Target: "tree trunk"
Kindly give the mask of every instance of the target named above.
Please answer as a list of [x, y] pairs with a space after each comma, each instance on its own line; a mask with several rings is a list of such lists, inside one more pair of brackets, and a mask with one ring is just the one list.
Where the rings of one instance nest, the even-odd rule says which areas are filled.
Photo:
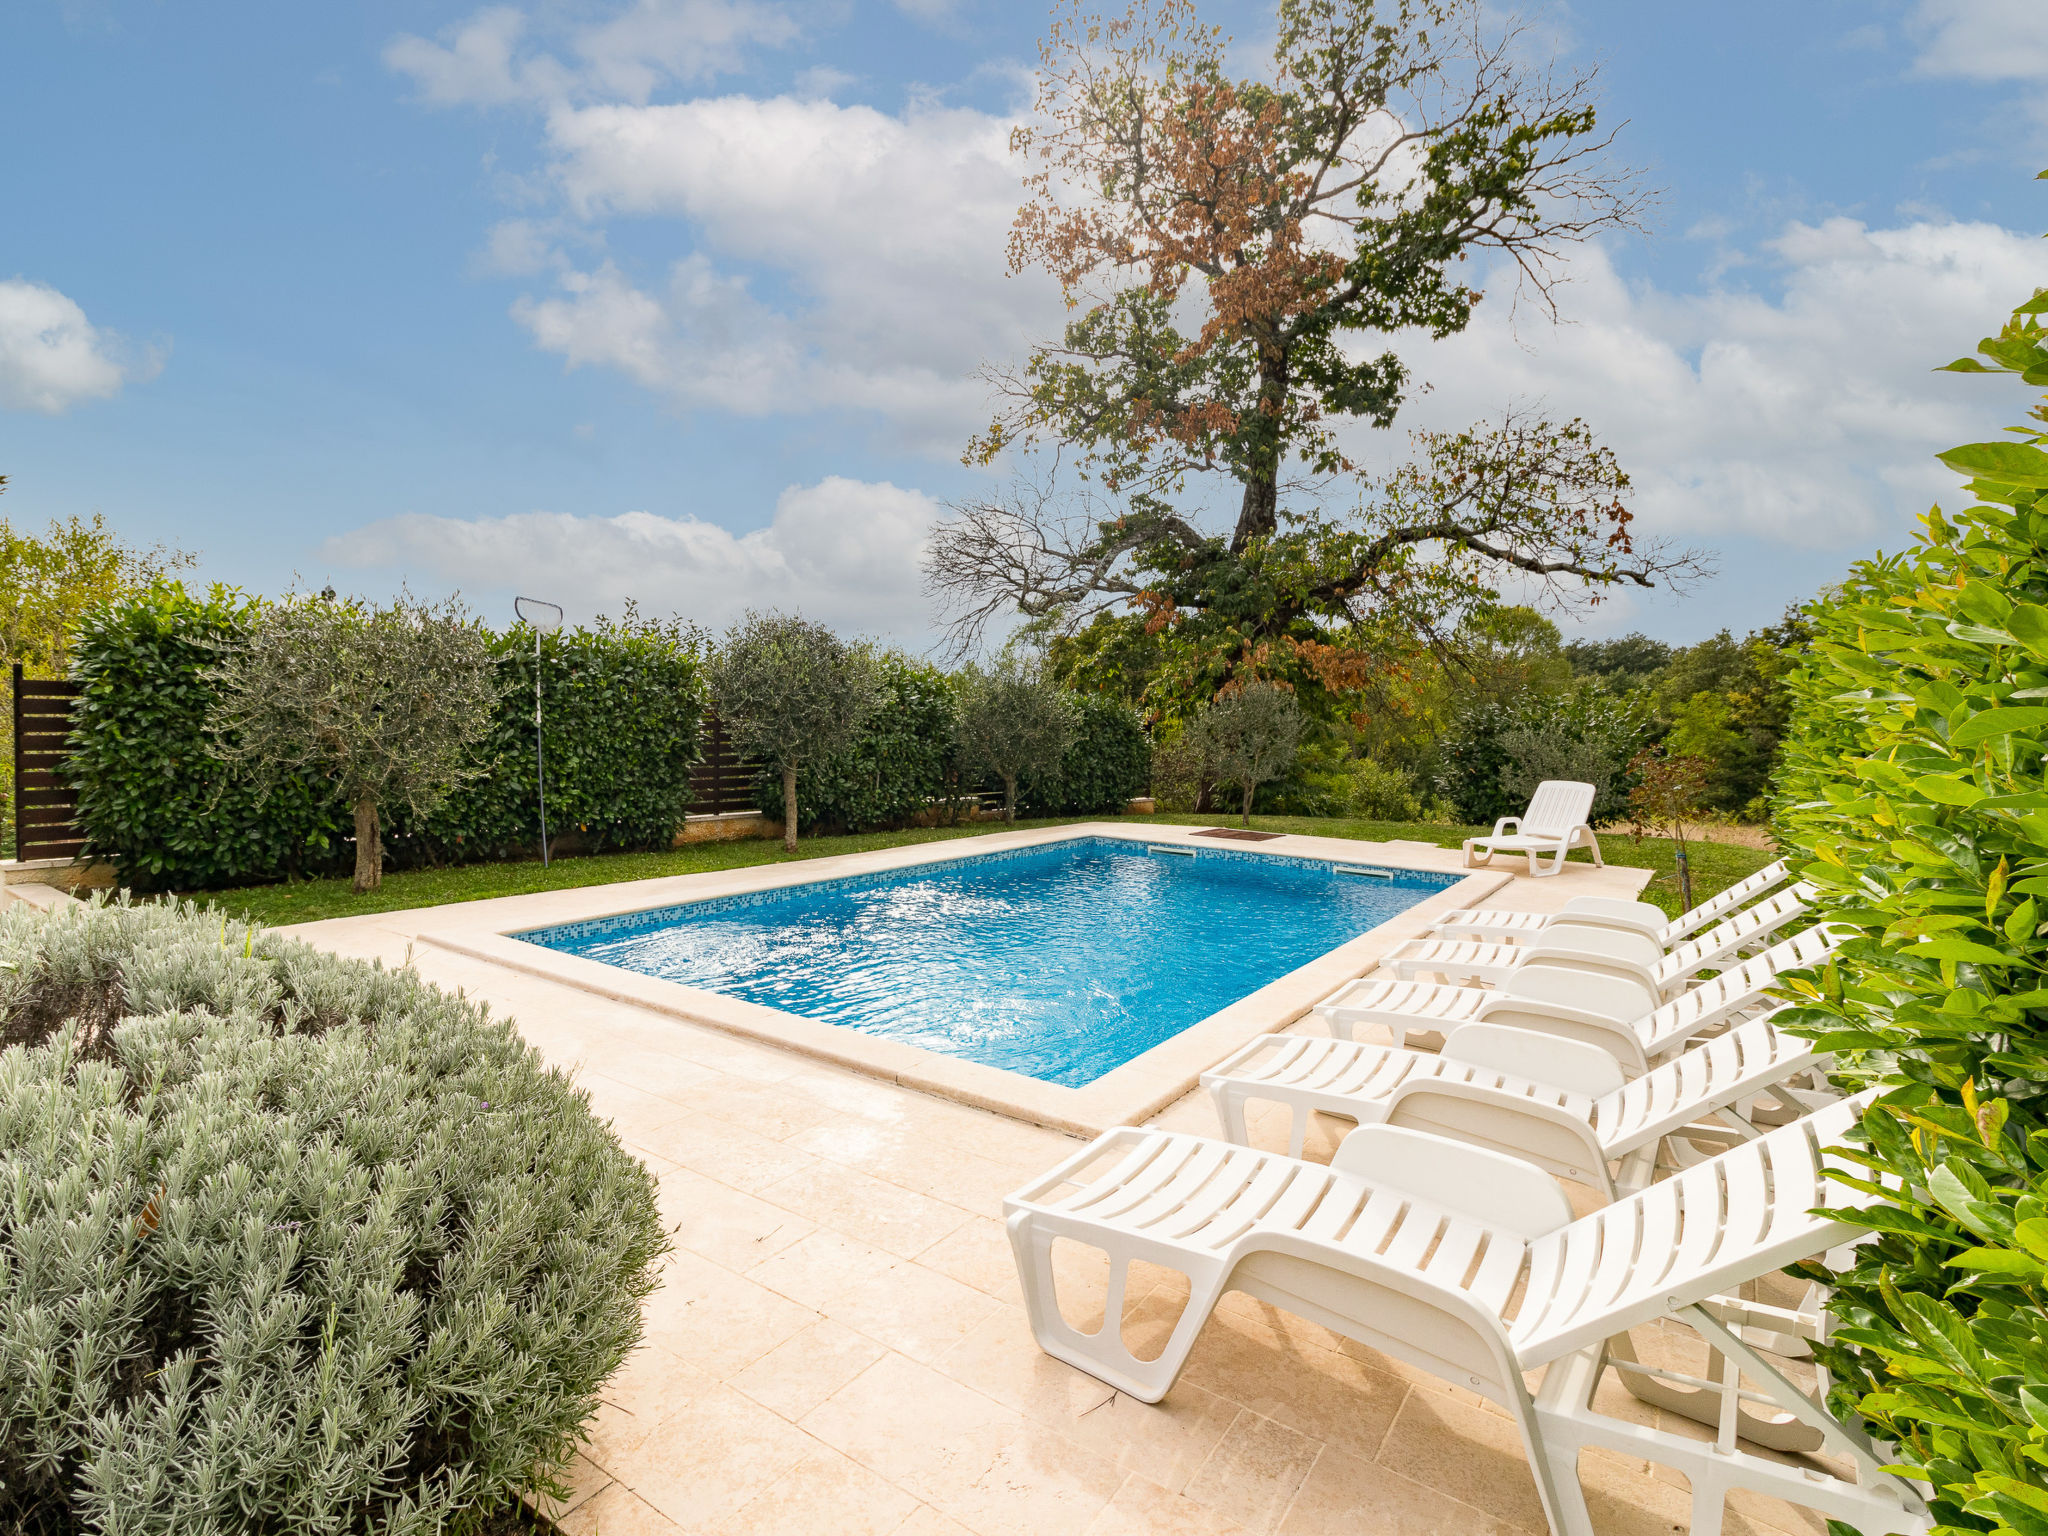
[[797, 774], [794, 765], [783, 768], [784, 808], [785, 813], [784, 848], [786, 852], [793, 853], [797, 851], [797, 807], [796, 784]]
[[371, 798], [363, 798], [354, 805], [354, 821], [356, 848], [355, 867], [352, 888], [356, 893], [365, 893], [377, 889], [381, 883], [382, 849], [377, 802]]
[[1290, 360], [1285, 350], [1262, 351], [1259, 399], [1263, 431], [1248, 446], [1240, 513], [1230, 544], [1232, 554], [1242, 554], [1251, 540], [1271, 535], [1277, 530], [1277, 485], [1282, 446], [1281, 428], [1290, 384]]
[[1017, 778], [1013, 775], [1005, 775], [1004, 779], [1005, 789], [1005, 823], [1014, 823], [1017, 794]]
[[1248, 781], [1244, 790], [1243, 800], [1242, 823], [1244, 827], [1249, 828], [1251, 811], [1256, 789], [1256, 784]]
[[1675, 855], [1676, 873], [1680, 891], [1680, 912], [1689, 911], [1693, 905], [1687, 851], [1682, 834], [1682, 828], [1678, 828], [1680, 834], [1675, 840]]

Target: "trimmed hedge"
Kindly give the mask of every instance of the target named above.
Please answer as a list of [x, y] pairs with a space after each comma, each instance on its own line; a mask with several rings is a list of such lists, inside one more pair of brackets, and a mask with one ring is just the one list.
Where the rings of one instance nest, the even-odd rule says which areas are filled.
[[[1881, 1089], [1850, 1151], [1888, 1202], [1868, 1213], [1878, 1232], [1843, 1272], [1799, 1266], [1831, 1286], [1832, 1342], [1815, 1350], [1831, 1372], [1834, 1411], [1865, 1416], [1897, 1449], [1895, 1460], [1932, 1485], [1938, 1531], [2048, 1532], [2048, 813], [2048, 436], [2036, 426], [2013, 439], [1958, 448], [1941, 457], [1968, 477], [1978, 503], [1953, 519], [1931, 512], [1909, 554], [1861, 562], [1840, 589], [1812, 607], [1815, 641], [1792, 685], [1797, 702], [1777, 787], [1778, 834], [1821, 893], [1816, 917], [1855, 933], [1819, 975], [1790, 982], [1800, 1007], [1779, 1017], [1835, 1055], [1838, 1082]], [[1980, 349], [1998, 369], [2048, 381], [2047, 292]]]
[[1042, 781], [1026, 779], [1020, 789], [1018, 813], [1029, 817], [1124, 813], [1131, 798], [1144, 794], [1151, 772], [1151, 744], [1138, 711], [1110, 696], [1083, 693], [1069, 696], [1075, 708], [1075, 735], [1056, 777]]
[[322, 953], [187, 905], [65, 905], [48, 914], [18, 904], [0, 915], [0, 1529], [53, 1536], [298, 1530], [412, 1536], [473, 1530], [564, 1470], [604, 1382], [635, 1344], [664, 1243], [652, 1179], [569, 1082], [482, 1007], [398, 972]]
[[[87, 615], [80, 625], [71, 674], [83, 684], [71, 767], [91, 852], [114, 862], [124, 883], [140, 890], [194, 890], [339, 870], [350, 858], [352, 821], [327, 782], [302, 775], [266, 793], [212, 755], [205, 725], [215, 686], [206, 677], [225, 649], [244, 642], [260, 605], [222, 587], [198, 598], [169, 583]], [[646, 622], [630, 611], [622, 621], [542, 637], [549, 829], [581, 834], [586, 847], [665, 847], [685, 818], [703, 703], [693, 637], [677, 625]], [[538, 844], [538, 810], [533, 761], [533, 632], [522, 625], [494, 640], [506, 688], [484, 753], [486, 772], [458, 788], [424, 823], [394, 815], [384, 837], [392, 864], [402, 866], [526, 854]]]
[[[849, 750], [799, 768], [797, 779], [798, 824], [805, 833], [823, 825], [849, 832], [904, 826], [949, 792], [953, 749], [954, 698], [949, 678], [937, 668], [893, 651], [874, 658], [880, 689], [877, 705]], [[765, 773], [754, 782], [755, 803], [765, 816], [780, 822], [784, 813], [782, 781], [778, 773]]]

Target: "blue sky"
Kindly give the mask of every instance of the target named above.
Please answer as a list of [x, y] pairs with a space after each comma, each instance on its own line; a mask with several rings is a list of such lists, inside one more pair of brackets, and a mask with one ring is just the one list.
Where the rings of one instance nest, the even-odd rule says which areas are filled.
[[[459, 590], [496, 619], [516, 589], [559, 598], [579, 617], [622, 602], [721, 624], [746, 604], [797, 606], [848, 627], [919, 643], [931, 633], [915, 556], [943, 502], [986, 484], [956, 458], [988, 404], [975, 367], [1016, 357], [1059, 318], [1043, 282], [1004, 276], [1002, 238], [1018, 194], [1003, 139], [1027, 99], [1041, 8], [979, 0], [637, 0], [579, 4], [279, 6], [23, 0], [0, 18], [0, 469], [16, 524], [98, 509], [127, 537], [192, 550], [203, 576], [277, 592], [297, 577], [367, 592]], [[1577, 254], [1559, 329], [1492, 303], [1465, 338], [1405, 349], [1431, 388], [1402, 425], [1462, 426], [1518, 402], [1588, 419], [1636, 476], [1642, 525], [1721, 552], [1722, 575], [1687, 598], [1610, 603], [1591, 624], [1682, 639], [1765, 621], [1875, 547], [1901, 545], [1913, 516], [1948, 485], [1930, 452], [2014, 421], [2023, 400], [2009, 385], [1925, 371], [1964, 350], [2048, 272], [2048, 182], [2048, 8], [2033, 0], [1684, 5], [1588, 1], [1531, 13], [1569, 62], [1602, 61], [1604, 109], [1664, 197], [1651, 232]], [[1269, 12], [1238, 4], [1204, 8], [1254, 52]], [[1367, 450], [1399, 453], [1400, 429]]]

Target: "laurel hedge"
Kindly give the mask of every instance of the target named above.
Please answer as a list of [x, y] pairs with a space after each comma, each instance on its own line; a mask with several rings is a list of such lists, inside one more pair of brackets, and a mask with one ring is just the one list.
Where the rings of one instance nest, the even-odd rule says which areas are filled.
[[[1888, 1202], [1870, 1214], [1880, 1234], [1841, 1272], [1801, 1267], [1832, 1286], [1833, 1342], [1817, 1351], [1833, 1374], [1833, 1407], [1862, 1415], [1898, 1446], [1897, 1461], [1934, 1487], [1937, 1530], [2048, 1533], [2048, 452], [2047, 413], [2010, 440], [1969, 445], [1941, 456], [1967, 478], [1976, 503], [1957, 515], [1929, 514], [1911, 551], [1860, 563], [1842, 587], [1809, 609], [1816, 630], [1808, 663], [1791, 680], [1797, 701], [1777, 786], [1776, 828], [1822, 896], [1818, 916], [1855, 932], [1825, 972], [1795, 983], [1800, 1007], [1786, 1019], [1836, 1055], [1839, 1080], [1880, 1089], [1855, 1152]], [[1957, 372], [2004, 371], [2048, 385], [2048, 292], [2040, 293]]]
[[664, 1243], [651, 1177], [591, 1112], [583, 1095], [483, 1007], [399, 972], [326, 954], [186, 905], [66, 904], [50, 914], [19, 904], [0, 914], [0, 1529], [46, 1536], [178, 1536], [197, 1531], [472, 1532], [564, 1469], [603, 1383], [634, 1345]]
[[[91, 854], [113, 861], [123, 883], [137, 890], [196, 890], [339, 870], [351, 858], [352, 821], [329, 784], [305, 774], [265, 790], [214, 756], [205, 727], [215, 688], [208, 675], [227, 650], [245, 640], [261, 605], [223, 587], [200, 596], [168, 583], [84, 616], [77, 634], [71, 675], [82, 684], [70, 767]], [[703, 704], [695, 638], [677, 624], [645, 621], [629, 611], [625, 619], [541, 637], [549, 820], [554, 833], [574, 832], [589, 849], [665, 847], [685, 818]], [[492, 732], [479, 751], [481, 772], [422, 823], [395, 817], [385, 836], [388, 856], [399, 866], [530, 854], [539, 841], [533, 717], [534, 637], [523, 625], [496, 637], [495, 648], [505, 689]]]

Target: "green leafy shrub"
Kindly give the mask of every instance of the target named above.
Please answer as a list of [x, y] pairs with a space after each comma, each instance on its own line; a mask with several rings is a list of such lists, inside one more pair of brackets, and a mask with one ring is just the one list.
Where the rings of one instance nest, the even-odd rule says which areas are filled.
[[1375, 821], [1409, 823], [1423, 821], [1426, 813], [1414, 777], [1399, 769], [1385, 766], [1370, 758], [1360, 758], [1350, 764], [1349, 802], [1346, 808], [1351, 816]]
[[[798, 821], [805, 832], [827, 827], [850, 832], [905, 826], [947, 793], [954, 740], [954, 698], [950, 682], [940, 669], [894, 651], [874, 657], [878, 694], [874, 709], [863, 721], [850, 747], [805, 769], [797, 783]], [[764, 815], [778, 820], [783, 814], [783, 786], [779, 774], [764, 771], [755, 784], [755, 802]]]
[[1596, 686], [1584, 686], [1564, 695], [1523, 693], [1504, 701], [1480, 701], [1457, 714], [1438, 746], [1437, 791], [1466, 823], [1484, 824], [1525, 811], [1535, 784], [1546, 778], [1565, 778], [1594, 783], [1599, 791], [1592, 814], [1596, 825], [1625, 814], [1629, 786], [1626, 764], [1654, 727], [1650, 705], [1639, 696], [1615, 696]]
[[[72, 771], [92, 852], [114, 862], [124, 883], [140, 890], [193, 890], [335, 871], [349, 861], [351, 816], [330, 782], [303, 772], [263, 790], [249, 773], [220, 762], [206, 727], [217, 694], [206, 673], [248, 634], [261, 605], [218, 587], [202, 598], [166, 583], [87, 615], [79, 629], [71, 674], [85, 686], [77, 709]], [[686, 814], [703, 700], [695, 636], [677, 624], [645, 621], [629, 610], [624, 619], [542, 637], [549, 822], [555, 831], [574, 830], [596, 848], [665, 847]], [[398, 815], [385, 835], [390, 862], [402, 866], [523, 855], [539, 842], [532, 714], [534, 651], [532, 631], [522, 626], [492, 640], [506, 689], [478, 755], [483, 770], [425, 819]]]
[[177, 584], [162, 583], [83, 615], [76, 633], [71, 674], [84, 688], [76, 708], [72, 775], [80, 790], [79, 815], [94, 854], [114, 862], [124, 882], [139, 889], [204, 888], [264, 878], [326, 872], [345, 856], [350, 814], [325, 782], [303, 773], [260, 788], [249, 773], [226, 766], [213, 752], [205, 727], [217, 693], [207, 674], [247, 633], [261, 605], [223, 586], [196, 597]]
[[481, 1007], [398, 972], [335, 957], [186, 906], [68, 905], [49, 915], [18, 905], [0, 915], [0, 1529], [27, 1533], [171, 1536], [202, 1531], [436, 1532], [467, 1529], [564, 1466], [604, 1381], [634, 1344], [663, 1243], [651, 1179], [569, 1083]]
[[1075, 731], [1057, 774], [1043, 779], [1027, 778], [1020, 792], [1020, 814], [1033, 816], [1122, 814], [1132, 798], [1145, 794], [1151, 771], [1151, 743], [1138, 710], [1113, 697], [1094, 693], [1070, 693]]
[[[1940, 1531], [2048, 1531], [2048, 861], [2048, 432], [2048, 408], [2016, 440], [1971, 445], [1941, 456], [1968, 477], [1978, 503], [1953, 519], [1931, 512], [1912, 551], [1860, 563], [1840, 590], [1810, 609], [1816, 633], [1809, 660], [1792, 682], [1796, 703], [1776, 804], [1779, 832], [1823, 894], [1819, 916], [1856, 932], [1824, 974], [1803, 983], [1794, 1025], [1834, 1052], [1844, 1081], [1877, 1083], [1882, 1094], [1863, 1119], [1861, 1157], [1892, 1202], [1871, 1214], [1880, 1232], [1841, 1273], [1804, 1267], [1831, 1284], [1839, 1325], [1825, 1350], [1837, 1412], [1859, 1411], [1898, 1445], [1898, 1460], [1934, 1486]], [[1996, 367], [2048, 382], [2047, 292], [1981, 349]]]
[[[624, 618], [540, 636], [547, 803], [551, 834], [573, 831], [593, 850], [666, 848], [684, 821], [691, 801], [690, 772], [701, 757], [699, 738], [704, 706], [697, 635], [679, 622], [644, 620], [629, 603]], [[538, 807], [534, 761], [534, 632], [522, 623], [497, 638], [493, 645], [506, 692], [479, 757], [486, 767], [481, 777], [457, 787], [438, 811], [416, 827], [401, 821], [394, 854], [401, 863], [450, 863], [474, 858], [525, 855], [538, 844]]]

